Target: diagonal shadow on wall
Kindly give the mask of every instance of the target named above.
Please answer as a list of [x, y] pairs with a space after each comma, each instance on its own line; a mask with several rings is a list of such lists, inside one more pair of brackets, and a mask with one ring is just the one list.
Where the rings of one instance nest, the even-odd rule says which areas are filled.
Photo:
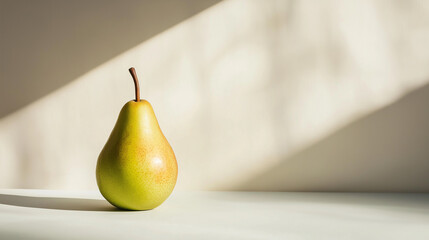
[[428, 185], [425, 181], [429, 172], [429, 132], [426, 127], [429, 122], [429, 84], [413, 91], [389, 106], [368, 115], [350, 124], [318, 142], [294, 155], [279, 160], [277, 165], [235, 187], [234, 190], [281, 191], [358, 191], [371, 192], [375, 191], [390, 192], [402, 191], [407, 192], [429, 192]]
[[51, 0], [33, 1], [15, 1], [1, 0], [0, 5], [0, 33], [1, 37], [0, 52], [0, 118], [42, 97], [73, 80], [117, 55], [137, 45], [153, 36], [219, 2], [221, 0], [191, 0], [179, 1], [175, 0], [159, 1], [152, 0], [146, 1], [129, 0], [123, 1], [97, 1], [55, 1]]

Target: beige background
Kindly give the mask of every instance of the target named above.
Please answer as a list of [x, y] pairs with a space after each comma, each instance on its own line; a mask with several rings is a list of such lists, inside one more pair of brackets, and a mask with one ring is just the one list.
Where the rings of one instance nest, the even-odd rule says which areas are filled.
[[179, 162], [178, 189], [308, 191], [429, 191], [429, 107], [429, 3], [422, 1], [220, 1], [37, 1], [1, 1], [0, 5], [0, 188], [15, 188], [95, 189], [95, 163], [123, 104], [134, 97], [132, 81], [127, 71], [130, 66], [135, 66], [141, 80], [142, 96], [152, 103], [161, 126], [175, 151]]

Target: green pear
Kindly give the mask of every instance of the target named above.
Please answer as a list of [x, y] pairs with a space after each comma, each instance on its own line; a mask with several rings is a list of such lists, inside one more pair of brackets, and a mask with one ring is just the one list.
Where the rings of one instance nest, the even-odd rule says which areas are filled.
[[138, 80], [134, 68], [130, 68], [130, 72], [133, 78], [135, 85], [136, 99], [126, 103], [120, 112], [117, 122], [107, 142], [101, 152], [97, 161], [96, 174], [97, 183], [100, 191], [107, 201], [119, 208], [131, 210], [147, 210], [155, 208], [165, 201], [172, 192], [176, 183], [178, 171], [175, 155], [170, 145], [161, 130], [151, 105], [147, 100], [140, 100]]

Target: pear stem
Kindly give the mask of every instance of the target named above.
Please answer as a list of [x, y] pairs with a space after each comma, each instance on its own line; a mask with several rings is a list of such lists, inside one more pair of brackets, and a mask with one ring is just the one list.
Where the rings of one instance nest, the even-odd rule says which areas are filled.
[[134, 82], [135, 88], [135, 92], [136, 100], [134, 101], [139, 102], [140, 100], [140, 94], [139, 83], [136, 72], [134, 68], [135, 67], [131, 67], [129, 70], [129, 71], [132, 76]]

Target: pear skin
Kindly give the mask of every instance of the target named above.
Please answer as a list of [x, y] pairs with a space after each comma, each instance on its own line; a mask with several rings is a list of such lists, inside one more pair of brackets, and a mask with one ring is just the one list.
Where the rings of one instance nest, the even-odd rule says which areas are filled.
[[[148, 101], [144, 100], [138, 101], [130, 101], [123, 106], [115, 126], [107, 142], [101, 152], [97, 161], [96, 174], [97, 183], [100, 191], [107, 201], [118, 208], [132, 210], [147, 210], [152, 209], [158, 206], [166, 200], [172, 192], [176, 183], [178, 171], [177, 163], [174, 152], [161, 130], [151, 105]], [[140, 99], [136, 93], [137, 99]]]

